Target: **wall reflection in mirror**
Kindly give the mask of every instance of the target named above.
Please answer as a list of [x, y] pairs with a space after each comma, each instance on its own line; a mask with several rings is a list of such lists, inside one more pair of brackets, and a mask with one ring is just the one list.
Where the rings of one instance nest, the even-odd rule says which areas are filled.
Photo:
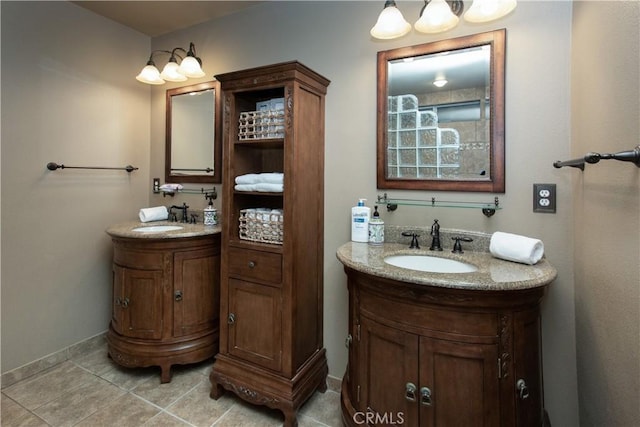
[[219, 84], [215, 82], [208, 82], [200, 84], [167, 90], [166, 100], [167, 104], [166, 153], [165, 178], [166, 182], [203, 183], [220, 182], [221, 172], [220, 145], [219, 141], [220, 135], [219, 112], [217, 107], [220, 103]]
[[503, 117], [504, 99], [503, 82], [498, 81], [503, 75], [503, 45], [496, 46], [494, 34], [500, 31], [482, 34], [378, 53], [379, 90], [378, 131], [378, 188], [391, 188], [502, 192], [504, 185], [504, 162]]

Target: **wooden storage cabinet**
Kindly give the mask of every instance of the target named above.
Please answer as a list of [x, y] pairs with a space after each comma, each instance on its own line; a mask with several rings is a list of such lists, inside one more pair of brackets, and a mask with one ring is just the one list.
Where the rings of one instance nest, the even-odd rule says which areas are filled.
[[[349, 330], [349, 364], [343, 380], [342, 398], [343, 420], [348, 426], [398, 424], [410, 426], [454, 426], [459, 425], [490, 426], [542, 426], [544, 422], [541, 367], [539, 303], [545, 288], [516, 291], [469, 291], [410, 284], [379, 278], [345, 268], [348, 276], [350, 309]], [[518, 388], [519, 380], [527, 387], [521, 392]]]
[[[285, 426], [297, 426], [296, 410], [317, 390], [326, 390], [327, 363], [323, 340], [323, 266], [324, 98], [329, 81], [298, 62], [289, 62], [216, 76], [224, 94], [223, 128], [225, 153], [223, 175], [225, 220], [223, 224], [221, 280], [221, 314], [220, 349], [210, 375], [212, 386], [211, 397], [217, 399], [225, 389], [235, 393], [246, 401], [279, 409], [285, 414]], [[242, 210], [252, 208], [278, 209], [282, 211], [282, 237], [280, 242], [265, 242], [239, 234], [239, 220]], [[284, 107], [280, 134], [253, 138], [239, 132], [240, 114], [258, 110], [257, 104], [280, 98]], [[236, 176], [272, 172], [284, 173], [283, 192], [236, 191], [234, 187]]]
[[217, 353], [219, 332], [220, 252], [220, 235], [216, 234], [197, 237], [190, 237], [167, 239], [145, 239], [114, 237], [113, 290], [112, 318], [107, 335], [108, 351], [111, 358], [119, 364], [129, 367], [159, 366], [161, 370], [161, 383], [170, 382], [172, 365], [200, 362]]

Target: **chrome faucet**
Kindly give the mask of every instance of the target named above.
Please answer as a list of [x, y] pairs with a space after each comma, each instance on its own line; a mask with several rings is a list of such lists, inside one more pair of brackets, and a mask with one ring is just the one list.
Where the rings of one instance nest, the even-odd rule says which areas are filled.
[[440, 235], [440, 226], [438, 222], [438, 219], [435, 219], [433, 224], [431, 228], [432, 244], [431, 242], [430, 250], [441, 251], [443, 250], [441, 246]]

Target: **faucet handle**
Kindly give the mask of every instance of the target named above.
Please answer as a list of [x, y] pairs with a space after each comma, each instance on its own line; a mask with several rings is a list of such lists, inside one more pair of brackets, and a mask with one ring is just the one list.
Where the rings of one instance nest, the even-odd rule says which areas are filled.
[[451, 240], [455, 240], [454, 246], [452, 252], [453, 253], [464, 253], [463, 249], [462, 251], [461, 241], [466, 242], [471, 242], [474, 240], [473, 239], [469, 237], [455, 236], [451, 238], [453, 239]]
[[410, 249], [420, 249], [418, 238], [421, 236], [414, 231], [406, 231], [401, 233], [402, 235], [403, 236], [408, 237], [412, 237], [411, 243], [410, 245]]

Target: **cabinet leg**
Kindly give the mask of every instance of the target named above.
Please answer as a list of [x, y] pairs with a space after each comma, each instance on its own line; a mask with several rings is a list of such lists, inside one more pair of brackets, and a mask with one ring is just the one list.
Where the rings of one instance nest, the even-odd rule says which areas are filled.
[[297, 411], [291, 408], [286, 408], [288, 409], [282, 409], [285, 418], [283, 427], [296, 427], [298, 426], [297, 417]]
[[216, 382], [212, 375], [210, 377], [211, 387], [210, 394], [210, 398], [214, 399], [215, 400], [219, 399], [224, 393], [224, 388]]
[[171, 382], [171, 365], [160, 365], [161, 373], [161, 382], [162, 384]]
[[324, 393], [327, 391], [328, 387], [326, 379], [320, 383], [317, 388], [318, 391], [322, 393]]

